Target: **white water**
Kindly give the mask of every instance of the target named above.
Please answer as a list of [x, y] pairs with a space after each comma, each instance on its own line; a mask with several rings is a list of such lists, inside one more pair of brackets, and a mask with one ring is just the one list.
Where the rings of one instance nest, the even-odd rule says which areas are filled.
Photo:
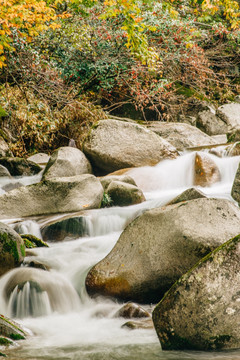
[[[162, 352], [154, 330], [139, 330], [131, 331], [121, 327], [126, 320], [112, 317], [122, 304], [106, 299], [90, 299], [86, 292], [84, 284], [86, 275], [91, 267], [109, 253], [124, 227], [144, 210], [165, 204], [186, 189], [192, 186], [193, 180], [193, 153], [188, 153], [175, 160], [164, 161], [153, 167], [145, 167], [134, 170], [129, 173], [144, 191], [147, 201], [139, 205], [130, 207], [93, 210], [85, 213], [90, 236], [71, 241], [56, 243], [51, 243], [49, 248], [40, 248], [31, 250], [35, 254], [28, 257], [27, 261], [37, 261], [50, 268], [49, 272], [36, 269], [27, 268], [26, 280], [21, 273], [22, 269], [12, 270], [0, 279], [0, 304], [1, 312], [11, 317], [16, 313], [17, 320], [30, 329], [35, 334], [24, 342], [22, 348], [12, 351], [9, 356], [10, 359], [79, 359], [83, 360], [88, 359], [96, 360], [101, 359], [151, 360], [158, 359], [164, 360], [207, 359], [229, 360], [234, 359], [240, 359], [240, 352], [205, 353], [201, 352]], [[231, 199], [230, 192], [240, 157], [228, 158], [217, 158], [211, 154], [221, 173], [221, 181], [213, 186], [206, 188], [199, 188], [208, 196], [220, 197]], [[6, 285], [11, 277], [16, 280], [17, 273], [28, 282], [20, 289], [15, 288], [10, 298], [6, 300]], [[26, 220], [17, 226], [21, 232], [33, 234], [39, 236], [39, 226], [36, 221]], [[29, 281], [37, 281], [44, 291], [38, 294]]]

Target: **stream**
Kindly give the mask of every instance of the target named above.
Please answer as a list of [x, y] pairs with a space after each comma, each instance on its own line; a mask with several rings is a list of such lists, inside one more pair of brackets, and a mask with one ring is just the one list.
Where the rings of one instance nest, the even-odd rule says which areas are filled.
[[[240, 350], [225, 352], [162, 351], [158, 338], [154, 330], [130, 330], [122, 327], [126, 319], [114, 317], [114, 313], [123, 305], [119, 302], [99, 297], [92, 300], [85, 291], [85, 278], [90, 268], [108, 254], [115, 244], [125, 226], [137, 216], [147, 209], [162, 206], [182, 192], [193, 185], [194, 151], [183, 154], [175, 160], [164, 160], [154, 167], [144, 167], [131, 170], [129, 174], [143, 191], [147, 202], [134, 206], [109, 208], [85, 211], [86, 217], [86, 224], [89, 236], [69, 241], [49, 243], [49, 248], [34, 248], [31, 255], [27, 257], [26, 261], [38, 261], [50, 269], [49, 272], [36, 269], [22, 267], [10, 271], [0, 278], [0, 303], [1, 313], [14, 319], [32, 332], [33, 336], [29, 336], [26, 341], [19, 342], [20, 346], [6, 352], [9, 359], [14, 360], [24, 359], [29, 360], [41, 359], [50, 360], [158, 360], [240, 360]], [[240, 156], [220, 158], [214, 155], [208, 154], [215, 162], [221, 172], [221, 181], [210, 187], [197, 187], [209, 197], [227, 198], [233, 201], [230, 194], [233, 181], [240, 160]], [[3, 295], [5, 287], [10, 278], [20, 276], [21, 272], [25, 270], [35, 272], [34, 276], [48, 289], [40, 294], [29, 283], [25, 284], [22, 290], [13, 292], [7, 303]], [[29, 233], [41, 237], [40, 226], [43, 222], [48, 222], [48, 217], [39, 219], [9, 219], [3, 221], [14, 227], [16, 223], [20, 224], [22, 233]], [[40, 181], [39, 175], [31, 178], [14, 179], [14, 182], [21, 181], [24, 185]], [[0, 193], [4, 193], [5, 180], [0, 180]], [[148, 308], [154, 308], [154, 304], [149, 304]], [[61, 218], [62, 214], [54, 217]]]

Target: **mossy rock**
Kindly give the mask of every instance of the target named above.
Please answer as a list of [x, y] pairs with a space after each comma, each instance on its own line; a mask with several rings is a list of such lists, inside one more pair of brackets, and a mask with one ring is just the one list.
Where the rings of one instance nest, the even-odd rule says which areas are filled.
[[47, 243], [33, 235], [29, 234], [22, 234], [21, 236], [24, 242], [26, 248], [44, 247], [49, 247]]
[[20, 325], [14, 321], [7, 317], [3, 315], [0, 315], [0, 334], [1, 338], [6, 337], [15, 341], [18, 340], [22, 340], [26, 339], [27, 335], [28, 335], [26, 331], [22, 329], [21, 325]]
[[14, 176], [29, 176], [34, 175], [39, 173], [42, 169], [40, 166], [35, 163], [25, 159], [16, 157], [17, 158], [11, 157], [1, 157], [0, 160], [0, 164], [6, 168], [7, 168], [11, 175]]

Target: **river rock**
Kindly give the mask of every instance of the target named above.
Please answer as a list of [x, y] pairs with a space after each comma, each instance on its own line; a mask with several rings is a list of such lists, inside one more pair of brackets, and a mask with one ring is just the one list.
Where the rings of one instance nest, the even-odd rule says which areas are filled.
[[229, 103], [231, 104], [227, 104], [220, 106], [217, 110], [217, 114], [227, 125], [229, 130], [240, 126], [240, 104], [238, 103]]
[[22, 326], [9, 318], [3, 315], [0, 315], [0, 333], [1, 335], [11, 339], [14, 340], [18, 340], [25, 339], [26, 337], [29, 333], [21, 327]]
[[11, 175], [7, 168], [1, 165], [0, 166], [0, 177], [6, 177], [11, 178]]
[[228, 130], [228, 127], [226, 123], [213, 113], [209, 110], [198, 113], [196, 125], [200, 130], [211, 136], [211, 135], [215, 135], [226, 134]]
[[197, 261], [230, 238], [240, 233], [240, 209], [229, 200], [202, 198], [150, 210], [145, 212], [127, 226], [114, 247], [110, 253], [90, 270], [86, 279], [86, 288], [90, 295], [98, 294], [143, 303], [156, 303], [177, 279], [194, 265]]
[[148, 128], [156, 133], [165, 139], [174, 146], [175, 146], [177, 150], [182, 151], [187, 148], [197, 147], [207, 145], [214, 145], [218, 143], [209, 136], [200, 130], [195, 127], [188, 124], [182, 123], [173, 123], [155, 122], [151, 122], [148, 126]]
[[103, 189], [99, 180], [95, 176], [88, 174], [69, 177], [55, 178], [31, 185], [22, 187], [11, 191], [0, 196], [0, 217], [2, 218], [23, 217], [37, 215], [60, 213], [80, 211], [84, 209], [97, 208], [100, 206], [103, 195]]
[[49, 223], [41, 228], [41, 233], [44, 241], [52, 241], [56, 242], [58, 241], [62, 241], [66, 239], [70, 240], [89, 235], [89, 230], [86, 221], [86, 217], [82, 216], [75, 216], [64, 219], [58, 220]]
[[84, 152], [95, 166], [106, 172], [111, 172], [128, 167], [137, 167], [147, 165], [154, 165], [163, 159], [168, 158], [175, 158], [178, 154], [175, 148], [164, 139], [142, 126], [136, 124], [115, 120], [109, 120], [100, 120], [91, 131], [90, 135], [83, 145], [83, 150]]
[[206, 197], [203, 192], [202, 193], [199, 189], [193, 188], [189, 188], [169, 202], [168, 205], [176, 204], [180, 202], [197, 199], [200, 198], [206, 198]]
[[43, 174], [43, 179], [50, 179], [56, 177], [68, 177], [84, 174], [91, 173], [91, 164], [87, 159], [83, 152], [76, 148], [72, 147], [61, 147], [53, 152], [47, 164]]
[[0, 135], [0, 157], [6, 157], [13, 156], [12, 152], [10, 150], [8, 145], [2, 137]]
[[19, 266], [22, 262], [24, 258], [25, 254], [25, 247], [22, 239], [19, 234], [6, 224], [0, 223], [0, 275], [2, 275], [12, 268]]
[[50, 158], [50, 156], [48, 154], [44, 153], [38, 153], [33, 155], [29, 157], [28, 156], [28, 160], [33, 162], [41, 166], [46, 166], [46, 165], [48, 162]]
[[204, 350], [224, 350], [240, 348], [240, 294], [239, 290], [240, 284], [240, 235], [227, 242], [218, 248], [203, 259], [192, 269], [177, 281], [154, 310], [153, 315], [154, 324], [163, 350], [181, 350], [185, 349]]
[[16, 157], [0, 157], [0, 165], [6, 167], [12, 176], [29, 176], [37, 174], [42, 170], [40, 166], [37, 164], [26, 159]]
[[114, 316], [114, 317], [133, 318], [147, 318], [151, 317], [150, 313], [147, 311], [142, 307], [137, 304], [130, 302], [121, 307], [116, 313]]
[[128, 183], [119, 181], [112, 181], [106, 190], [106, 193], [109, 195], [112, 202], [112, 205], [117, 206], [127, 206], [131, 205], [138, 204], [146, 200], [144, 195], [141, 189], [138, 188], [138, 187]]
[[137, 186], [133, 178], [128, 175], [108, 175], [99, 179], [104, 189], [105, 191], [109, 185], [113, 181], [119, 181], [125, 183], [131, 184], [132, 185]]
[[123, 324], [122, 327], [123, 328], [127, 328], [131, 330], [144, 329], [149, 329], [149, 330], [154, 328], [153, 322], [151, 317], [146, 319], [137, 320], [133, 321], [129, 321]]
[[231, 195], [236, 202], [238, 202], [239, 205], [240, 203], [240, 162], [234, 179], [234, 180], [231, 192]]
[[22, 234], [21, 237], [23, 239], [25, 247], [27, 248], [44, 247], [49, 247], [47, 243], [35, 236], [31, 234]]
[[220, 181], [221, 179], [220, 171], [215, 163], [209, 155], [202, 153], [201, 154], [197, 153], [196, 154], [195, 158], [194, 171], [194, 185], [203, 187], [212, 185], [213, 184]]

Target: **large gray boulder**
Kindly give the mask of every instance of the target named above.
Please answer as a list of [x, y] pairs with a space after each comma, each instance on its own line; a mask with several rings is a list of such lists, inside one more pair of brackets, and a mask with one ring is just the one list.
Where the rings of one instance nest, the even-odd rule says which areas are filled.
[[39, 165], [45, 167], [48, 162], [50, 158], [50, 156], [48, 154], [44, 153], [37, 153], [27, 158], [28, 160], [33, 162]]
[[91, 131], [90, 135], [83, 145], [83, 150], [94, 166], [106, 172], [112, 172], [123, 168], [132, 167], [136, 167], [148, 165], [154, 165], [163, 159], [168, 158], [175, 158], [178, 154], [175, 148], [165, 140], [158, 136], [153, 132], [139, 125], [122, 121], [108, 119], [110, 120], [100, 120]]
[[144, 195], [141, 189], [140, 189], [136, 186], [125, 182], [119, 181], [112, 181], [109, 185], [106, 190], [106, 193], [109, 195], [112, 202], [112, 205], [117, 206], [126, 206], [133, 205], [141, 203], [146, 200]]
[[35, 215], [70, 212], [79, 211], [84, 209], [97, 208], [100, 206], [103, 195], [103, 189], [99, 180], [95, 176], [88, 174], [70, 177], [54, 178], [40, 183], [22, 187], [11, 191], [0, 196], [0, 217], [2, 218], [23, 217]]
[[185, 123], [171, 123], [155, 122], [151, 122], [148, 126], [149, 129], [162, 137], [174, 146], [175, 146], [177, 150], [182, 151], [187, 148], [211, 145], [216, 145], [217, 143], [216, 141], [195, 127]]
[[25, 254], [25, 248], [24, 243], [20, 235], [7, 225], [3, 223], [0, 223], [0, 276], [7, 272], [7, 271], [20, 265], [23, 261]]
[[91, 295], [98, 294], [115, 297], [122, 299], [148, 303], [158, 302], [164, 294], [177, 279], [194, 265], [197, 261], [230, 238], [240, 233], [240, 209], [229, 200], [201, 198], [147, 211], [136, 219], [126, 227], [112, 251], [89, 271], [86, 281], [87, 290]]
[[173, 286], [154, 310], [153, 315], [154, 324], [163, 350], [181, 350], [185, 349], [206, 350], [233, 349], [240, 348], [240, 294], [239, 290], [240, 284], [240, 235], [235, 238], [227, 242], [208, 255], [178, 281]]
[[211, 135], [215, 135], [226, 134], [228, 130], [228, 126], [227, 125], [224, 121], [209, 110], [201, 112], [197, 115], [197, 119], [196, 126], [201, 130], [207, 134], [211, 136]]
[[53, 152], [47, 164], [43, 174], [43, 179], [50, 179], [56, 177], [69, 177], [77, 175], [86, 174], [92, 172], [90, 163], [87, 159], [83, 152], [76, 148], [72, 147], [61, 147]]
[[227, 124], [228, 128], [228, 130], [230, 130], [234, 128], [240, 127], [240, 104], [238, 103], [229, 103], [231, 104], [226, 104], [219, 107], [217, 110], [216, 114]]

